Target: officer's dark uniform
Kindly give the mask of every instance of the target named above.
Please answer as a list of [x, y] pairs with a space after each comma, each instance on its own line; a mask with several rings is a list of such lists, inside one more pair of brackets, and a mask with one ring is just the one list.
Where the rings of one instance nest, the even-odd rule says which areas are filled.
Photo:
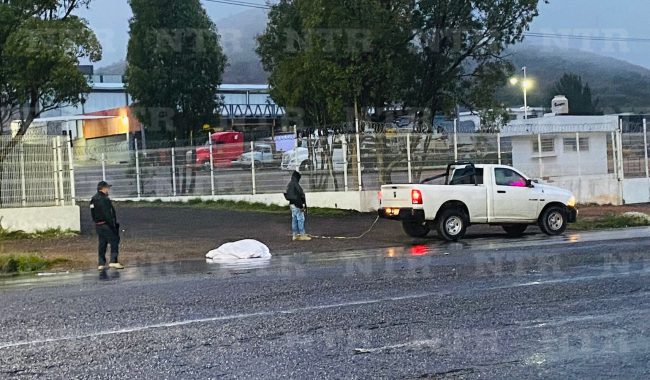
[[110, 263], [118, 263], [119, 247], [120, 240], [119, 233], [119, 224], [118, 224], [115, 210], [109, 197], [105, 194], [99, 191], [101, 186], [107, 186], [109, 185], [101, 182], [98, 186], [98, 192], [92, 198], [90, 204], [92, 218], [95, 223], [97, 233], [99, 240], [98, 252], [99, 266], [106, 266], [106, 254], [108, 243], [111, 247], [111, 259]]

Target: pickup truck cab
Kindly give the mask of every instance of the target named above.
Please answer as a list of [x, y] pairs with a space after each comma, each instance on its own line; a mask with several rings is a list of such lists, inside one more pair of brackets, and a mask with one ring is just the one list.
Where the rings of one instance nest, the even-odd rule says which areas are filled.
[[274, 165], [276, 163], [274, 155], [272, 146], [269, 144], [256, 144], [255, 148], [252, 152], [248, 152], [244, 153], [236, 160], [231, 162], [233, 167], [239, 167], [243, 169], [250, 169], [254, 161], [256, 168], [261, 168]]
[[[475, 165], [471, 163], [453, 163], [448, 165], [446, 173], [438, 176], [426, 179], [421, 184], [385, 185], [381, 187], [379, 216], [386, 219], [401, 221], [406, 234], [412, 237], [425, 237], [433, 229], [437, 230], [439, 236], [448, 241], [458, 241], [463, 237], [468, 226], [472, 224], [485, 224], [501, 226], [510, 236], [521, 236], [530, 225], [538, 224], [542, 231], [549, 235], [560, 235], [566, 230], [567, 224], [577, 221], [576, 198], [570, 191], [547, 185], [538, 183], [513, 167], [501, 165]], [[433, 181], [445, 179], [442, 185], [429, 184]]]

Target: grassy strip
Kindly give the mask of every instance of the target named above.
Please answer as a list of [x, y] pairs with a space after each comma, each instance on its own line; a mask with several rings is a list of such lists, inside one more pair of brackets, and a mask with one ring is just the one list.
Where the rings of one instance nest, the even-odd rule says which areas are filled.
[[76, 236], [78, 234], [76, 232], [68, 230], [54, 229], [50, 229], [43, 231], [39, 231], [32, 233], [28, 233], [20, 230], [18, 231], [10, 231], [0, 227], [0, 241], [13, 240], [41, 239], [53, 239]]
[[615, 229], [635, 227], [650, 226], [650, 222], [646, 219], [639, 217], [624, 215], [609, 214], [595, 219], [579, 219], [577, 223], [571, 225], [571, 229], [579, 230]]
[[68, 263], [70, 261], [62, 258], [50, 259], [44, 258], [35, 254], [12, 254], [10, 255], [0, 255], [0, 275], [9, 275], [29, 273], [45, 270], [57, 265]]
[[[187, 203], [179, 202], [164, 202], [160, 200], [154, 200], [150, 202], [131, 202], [133, 201], [122, 202], [119, 204], [127, 207], [131, 206], [144, 207], [189, 207], [207, 209], [265, 213], [274, 214], [288, 214], [288, 206], [267, 205], [260, 203], [255, 203], [240, 201], [215, 200], [190, 199]], [[310, 207], [308, 210], [309, 215], [329, 217], [347, 216], [359, 213], [355, 211], [336, 209]]]

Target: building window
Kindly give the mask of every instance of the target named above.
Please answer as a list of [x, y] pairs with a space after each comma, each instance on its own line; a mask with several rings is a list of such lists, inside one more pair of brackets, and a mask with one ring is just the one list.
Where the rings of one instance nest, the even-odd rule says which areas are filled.
[[[576, 139], [577, 138], [565, 138], [563, 139], [564, 151], [567, 152], [577, 152]], [[585, 137], [586, 138], [579, 138], [579, 141], [580, 151], [583, 152], [589, 151], [589, 138]]]
[[[553, 137], [542, 137], [541, 140], [542, 147], [541, 148], [541, 152], [544, 153], [551, 153], [555, 152], [555, 138]], [[533, 153], [539, 153], [539, 149], [538, 140], [536, 136], [533, 140]]]

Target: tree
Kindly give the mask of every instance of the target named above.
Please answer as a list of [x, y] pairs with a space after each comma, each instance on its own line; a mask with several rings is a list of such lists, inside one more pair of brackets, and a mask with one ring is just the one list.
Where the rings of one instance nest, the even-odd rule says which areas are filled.
[[0, 147], [0, 161], [4, 160], [14, 147], [20, 142], [35, 119], [45, 112], [67, 105], [77, 105], [83, 101], [83, 94], [90, 92], [88, 80], [78, 69], [80, 59], [86, 58], [92, 62], [101, 60], [101, 47], [95, 35], [84, 20], [72, 14], [78, 7], [89, 6], [90, 0], [5, 0], [0, 3], [0, 117], [4, 127], [6, 122], [17, 118], [20, 122], [20, 127], [14, 137]]
[[216, 113], [220, 101], [217, 97], [218, 88], [221, 82], [226, 63], [215, 24], [209, 18], [199, 0], [129, 0], [134, 15], [130, 22], [130, 38], [128, 46], [126, 78], [127, 89], [137, 103], [136, 113], [141, 122], [159, 137], [170, 138], [189, 138], [193, 132], [198, 132], [203, 124], [214, 124], [217, 118]]
[[320, 123], [341, 118], [341, 110], [352, 107], [355, 100], [363, 107], [375, 107], [395, 103], [428, 110], [430, 116], [438, 112], [451, 112], [459, 103], [474, 108], [492, 108], [494, 91], [503, 84], [513, 68], [503, 55], [505, 48], [523, 39], [523, 33], [537, 14], [538, 0], [330, 0], [282, 0], [272, 7], [266, 32], [259, 38], [259, 53], [265, 68], [269, 72], [273, 98], [286, 107], [297, 107], [304, 111], [306, 121]]
[[593, 101], [591, 89], [588, 83], [583, 84], [582, 78], [575, 74], [569, 73], [565, 73], [552, 87], [548, 97], [549, 104], [556, 95], [565, 95], [569, 101], [569, 115], [596, 115], [601, 113], [598, 110], [598, 100]]
[[276, 102], [290, 110], [297, 109], [304, 123], [320, 126], [351, 119], [354, 103], [361, 107], [384, 107], [398, 96], [402, 77], [407, 60], [410, 37], [408, 9], [411, 0], [362, 0], [358, 1], [340, 0], [282, 0], [270, 10], [268, 28], [258, 39], [258, 51], [265, 69], [270, 75], [271, 94]]

